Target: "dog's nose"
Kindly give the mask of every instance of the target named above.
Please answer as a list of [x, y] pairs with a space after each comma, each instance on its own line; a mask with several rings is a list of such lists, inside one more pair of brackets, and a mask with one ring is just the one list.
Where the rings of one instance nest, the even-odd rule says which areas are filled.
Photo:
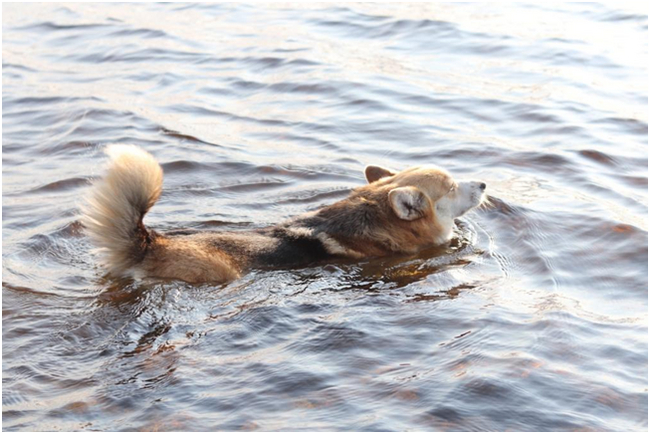
[[479, 187], [480, 187], [481, 190], [485, 190], [486, 189], [486, 185], [485, 183], [481, 183]]

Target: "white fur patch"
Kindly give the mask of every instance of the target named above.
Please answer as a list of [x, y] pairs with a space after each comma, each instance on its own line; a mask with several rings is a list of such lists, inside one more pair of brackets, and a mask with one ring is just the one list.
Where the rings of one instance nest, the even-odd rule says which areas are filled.
[[288, 233], [297, 237], [312, 237], [313, 233], [313, 230], [311, 229], [306, 228], [302, 227], [291, 227], [286, 229], [287, 233]]
[[339, 255], [351, 257], [363, 257], [363, 254], [352, 249], [345, 248], [341, 244], [331, 237], [324, 233], [319, 233], [316, 237], [323, 245], [327, 251], [329, 253], [333, 255]]

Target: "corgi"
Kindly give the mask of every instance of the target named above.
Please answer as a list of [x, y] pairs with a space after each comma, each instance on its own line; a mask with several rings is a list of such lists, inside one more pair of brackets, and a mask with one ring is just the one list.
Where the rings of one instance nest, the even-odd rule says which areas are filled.
[[106, 175], [93, 184], [83, 207], [81, 221], [107, 272], [114, 276], [147, 277], [182, 280], [191, 283], [224, 283], [237, 279], [248, 270], [275, 267], [296, 267], [338, 258], [358, 259], [404, 253], [415, 253], [426, 248], [447, 243], [452, 237], [455, 219], [481, 204], [485, 198], [486, 183], [472, 181], [456, 182], [445, 170], [432, 166], [417, 166], [399, 172], [377, 166], [366, 166], [365, 174], [368, 184], [354, 189], [347, 198], [273, 226], [248, 231], [160, 233], [145, 226], [142, 219], [157, 201], [162, 191], [163, 170], [153, 156], [139, 147], [131, 145], [111, 145], [105, 150], [111, 161]]

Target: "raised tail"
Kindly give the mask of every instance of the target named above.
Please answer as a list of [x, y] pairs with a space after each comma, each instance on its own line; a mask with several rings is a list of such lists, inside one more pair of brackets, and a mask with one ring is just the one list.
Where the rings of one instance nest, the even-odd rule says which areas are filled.
[[81, 220], [91, 241], [96, 247], [103, 265], [113, 275], [124, 275], [129, 269], [142, 261], [152, 242], [152, 236], [143, 224], [143, 218], [159, 197], [162, 191], [163, 175], [162, 168], [151, 154], [134, 145], [111, 145], [105, 150], [111, 160], [106, 176], [95, 182], [82, 210], [83, 214]]

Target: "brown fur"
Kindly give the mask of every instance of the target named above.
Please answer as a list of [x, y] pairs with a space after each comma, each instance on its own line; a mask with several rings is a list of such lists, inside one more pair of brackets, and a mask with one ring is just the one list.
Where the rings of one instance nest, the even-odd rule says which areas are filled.
[[190, 282], [202, 282], [207, 281], [220, 282], [231, 281], [241, 276], [241, 265], [232, 256], [197, 239], [178, 237], [168, 237], [158, 236], [150, 246], [149, 252], [139, 268], [140, 268], [145, 276], [152, 276], [160, 278], [184, 280]]
[[404, 180], [389, 180], [381, 182], [372, 183], [354, 190], [349, 197], [336, 203], [321, 209], [318, 214], [324, 218], [334, 220], [341, 220], [342, 225], [356, 220], [354, 216], [359, 213], [360, 209], [370, 210], [369, 215], [365, 218], [372, 223], [361, 227], [352, 227], [350, 233], [340, 232], [330, 229], [329, 234], [341, 244], [366, 256], [382, 256], [397, 252], [412, 253], [436, 243], [436, 236], [440, 231], [435, 218], [435, 213], [431, 203], [427, 206], [423, 217], [414, 221], [406, 221], [397, 217], [388, 203], [388, 194], [393, 189], [405, 185]]

